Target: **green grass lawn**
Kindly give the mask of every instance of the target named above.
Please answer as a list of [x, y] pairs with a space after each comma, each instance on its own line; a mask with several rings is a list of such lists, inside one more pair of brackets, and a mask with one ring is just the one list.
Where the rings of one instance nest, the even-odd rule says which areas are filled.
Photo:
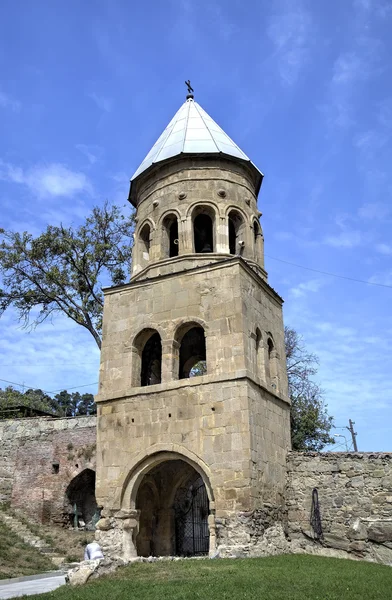
[[362, 562], [302, 555], [290, 555], [274, 557], [249, 559], [195, 560], [172, 562], [159, 562], [150, 564], [140, 563], [119, 569], [115, 574], [89, 583], [82, 587], [72, 588], [67, 586], [47, 594], [28, 597], [45, 600], [206, 600], [350, 600], [392, 600], [392, 568], [385, 566]]
[[7, 527], [0, 520], [0, 580], [25, 575], [30, 575], [56, 569], [51, 561], [34, 548], [26, 544]]

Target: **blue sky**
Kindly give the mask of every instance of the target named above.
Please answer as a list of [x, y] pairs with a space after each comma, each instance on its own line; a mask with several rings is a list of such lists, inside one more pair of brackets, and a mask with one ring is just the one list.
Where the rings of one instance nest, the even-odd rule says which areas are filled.
[[[271, 284], [285, 299], [285, 322], [303, 334], [307, 348], [321, 358], [318, 378], [337, 426], [344, 427], [351, 417], [356, 423], [360, 450], [391, 450], [392, 380], [392, 288], [339, 279], [274, 260], [278, 259], [384, 286], [392, 286], [391, 192], [392, 66], [392, 2], [388, 0], [303, 1], [165, 0], [142, 3], [114, 0], [90, 2], [47, 0], [2, 2], [0, 25], [0, 188], [1, 226], [38, 233], [49, 223], [78, 223], [92, 206], [108, 199], [125, 205], [130, 177], [185, 98], [184, 80], [190, 78], [198, 101], [266, 175], [258, 201], [265, 235], [266, 266]], [[31, 333], [21, 330], [11, 311], [0, 319], [0, 378], [51, 391], [91, 384], [79, 390], [95, 392], [99, 357], [93, 339], [64, 318], [45, 323]], [[349, 436], [343, 428], [335, 432]]]

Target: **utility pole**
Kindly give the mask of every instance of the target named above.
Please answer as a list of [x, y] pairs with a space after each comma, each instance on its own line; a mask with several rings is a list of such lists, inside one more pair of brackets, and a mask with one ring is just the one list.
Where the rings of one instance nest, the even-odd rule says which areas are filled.
[[358, 452], [357, 442], [356, 440], [357, 432], [355, 432], [353, 426], [356, 423], [349, 419], [349, 426], [346, 426], [346, 429], [348, 429], [351, 435], [352, 439], [353, 446], [354, 452]]

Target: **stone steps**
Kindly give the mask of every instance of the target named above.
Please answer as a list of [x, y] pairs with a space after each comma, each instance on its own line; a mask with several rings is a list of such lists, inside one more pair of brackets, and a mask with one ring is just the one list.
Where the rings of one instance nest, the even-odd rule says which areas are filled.
[[37, 549], [41, 553], [47, 556], [57, 566], [61, 565], [65, 563], [65, 556], [59, 555], [51, 545], [31, 531], [26, 523], [23, 522], [13, 515], [8, 514], [0, 510], [0, 518], [7, 527], [27, 544]]

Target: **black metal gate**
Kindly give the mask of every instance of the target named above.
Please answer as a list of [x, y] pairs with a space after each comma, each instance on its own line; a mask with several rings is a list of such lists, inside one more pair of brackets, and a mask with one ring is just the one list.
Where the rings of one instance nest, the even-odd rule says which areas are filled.
[[209, 503], [208, 497], [205, 486], [201, 477], [193, 481], [189, 482], [187, 486], [181, 488], [177, 491], [174, 505], [175, 515], [176, 555], [183, 556], [194, 556], [208, 554], [209, 548], [209, 534], [208, 525]]

